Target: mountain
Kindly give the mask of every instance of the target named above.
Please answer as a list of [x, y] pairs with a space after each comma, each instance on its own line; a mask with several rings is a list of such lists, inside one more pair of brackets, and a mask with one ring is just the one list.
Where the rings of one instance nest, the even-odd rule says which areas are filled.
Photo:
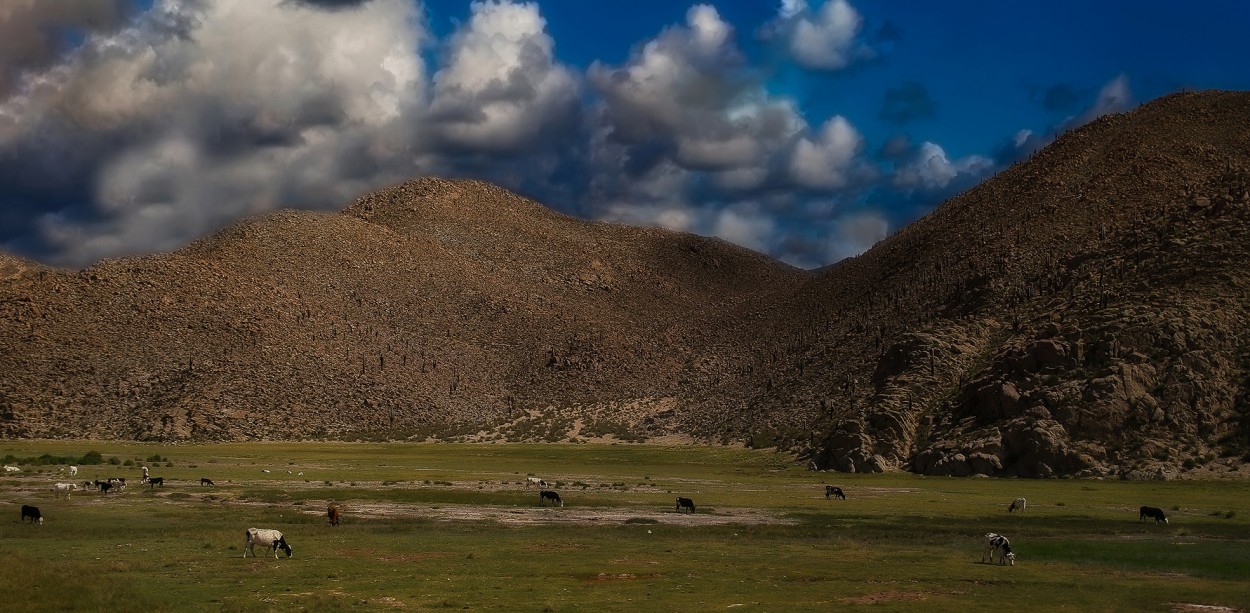
[[1058, 475], [1156, 477], [1250, 457], [1250, 252], [1250, 93], [1207, 92], [1170, 95], [1129, 113], [1106, 116], [1063, 135], [1042, 151], [946, 203], [862, 255], [816, 271], [802, 271], [714, 238], [578, 220], [484, 182], [422, 178], [363, 196], [338, 214], [284, 211], [242, 222], [174, 253], [105, 261], [85, 270], [68, 272], [0, 253], [0, 434], [12, 437], [93, 437], [174, 440], [336, 437], [575, 440], [606, 435], [629, 441], [674, 436], [790, 448], [815, 467], [850, 471], [909, 470], [927, 474]]

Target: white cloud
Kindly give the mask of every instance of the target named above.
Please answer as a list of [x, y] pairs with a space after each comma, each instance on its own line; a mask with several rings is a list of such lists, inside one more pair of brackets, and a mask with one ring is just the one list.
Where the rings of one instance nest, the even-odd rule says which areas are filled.
[[861, 211], [836, 220], [829, 235], [831, 239], [827, 244], [826, 257], [824, 261], [836, 261], [863, 253], [881, 240], [887, 237], [890, 229], [888, 220], [878, 213], [870, 211]]
[[777, 21], [764, 28], [765, 37], [778, 39], [783, 43], [787, 52], [799, 65], [812, 70], [832, 71], [842, 69], [859, 59], [868, 58], [874, 55], [871, 49], [858, 41], [863, 25], [863, 19], [856, 9], [846, 0], [827, 0], [817, 11], [812, 11], [805, 0], [784, 0], [778, 11]]
[[789, 164], [789, 171], [796, 185], [811, 189], [834, 189], [844, 187], [848, 184], [858, 156], [863, 148], [863, 137], [843, 116], [835, 116], [824, 123], [819, 134], [814, 137], [803, 137], [796, 142]]
[[556, 124], [565, 123], [576, 117], [578, 90], [577, 80], [569, 70], [554, 61], [555, 42], [545, 31], [546, 24], [535, 3], [475, 2], [471, 5], [472, 15], [467, 25], [451, 38], [449, 62], [434, 77], [434, 98], [430, 116], [445, 139], [454, 145], [480, 151], [517, 151], [532, 143]]
[[971, 155], [955, 161], [950, 160], [941, 146], [931, 142], [923, 142], [910, 163], [896, 170], [893, 179], [893, 184], [897, 187], [905, 189], [919, 189], [932, 190], [944, 188], [961, 176], [978, 176], [992, 168], [993, 162], [988, 158], [977, 155]]

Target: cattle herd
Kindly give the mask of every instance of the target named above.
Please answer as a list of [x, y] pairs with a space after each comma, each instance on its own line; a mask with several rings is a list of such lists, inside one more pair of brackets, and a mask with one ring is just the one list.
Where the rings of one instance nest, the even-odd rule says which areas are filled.
[[[289, 559], [294, 553], [282, 532], [274, 529], [250, 528], [245, 533], [244, 559], [250, 553], [256, 558], [254, 547], [259, 544], [277, 560], [279, 550], [284, 551]], [[1016, 556], [1006, 536], [992, 532], [984, 534], [984, 549], [981, 562], [993, 564], [996, 556], [1000, 565], [1015, 565]], [[85, 481], [81, 484], [70, 482], [60, 482], [53, 484], [52, 489], [55, 499], [59, 499], [63, 493], [68, 500], [72, 493], [81, 489], [97, 489], [104, 494], [125, 489], [127, 479], [115, 477], [104, 480]], [[557, 491], [546, 489], [549, 483], [542, 478], [530, 476], [525, 482], [526, 489], [531, 485], [539, 487], [539, 506], [545, 506], [548, 501], [554, 506], [564, 507], [564, 503]], [[1156, 524], [1168, 524], [1168, 519], [1161, 508], [1142, 505], [1139, 510], [1139, 522], [1152, 518]], [[21, 505], [20, 523], [29, 520], [32, 525], [42, 525], [45, 519], [39, 508], [31, 505]], [[675, 497], [674, 513], [696, 513], [695, 502], [689, 497]], [[336, 505], [331, 503], [327, 508], [327, 516], [330, 526], [340, 526], [343, 511]], [[825, 499], [848, 500], [842, 488], [833, 485], [824, 485]], [[143, 467], [142, 483], [154, 488], [158, 486], [164, 487], [164, 477], [149, 477], [147, 467]], [[1024, 497], [1017, 497], [1008, 505], [1008, 512], [1025, 511], [1028, 503]], [[211, 486], [215, 483], [208, 478], [200, 478], [200, 486]], [[11, 473], [20, 472], [20, 468], [6, 465], [4, 470]], [[77, 466], [69, 466], [69, 474], [74, 477], [78, 472]]]

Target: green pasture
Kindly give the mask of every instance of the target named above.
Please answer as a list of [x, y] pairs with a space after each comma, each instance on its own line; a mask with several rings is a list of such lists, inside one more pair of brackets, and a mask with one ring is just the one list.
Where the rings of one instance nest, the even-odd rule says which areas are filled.
[[[169, 445], [112, 442], [4, 441], [0, 453], [22, 472], [0, 474], [0, 608], [6, 611], [329, 611], [340, 610], [685, 611], [932, 610], [1204, 611], [1208, 613], [1250, 609], [1250, 483], [1239, 481], [1150, 482], [944, 478], [904, 474], [852, 475], [806, 471], [783, 454], [734, 448], [595, 445], [272, 443]], [[124, 476], [131, 484], [119, 494], [84, 491], [56, 500], [50, 484], [70, 480], [61, 461], [80, 459], [94, 450], [102, 464], [80, 465], [76, 482]], [[246, 527], [280, 528], [295, 550], [292, 559], [242, 558]], [[982, 535], [990, 530], [1009, 536], [1019, 559], [1013, 568], [980, 563]], [[547, 479], [565, 500], [564, 508], [539, 508], [536, 490], [523, 484], [529, 474]], [[1172, 520], [1167, 526], [1137, 520], [1140, 505], [1161, 506]], [[18, 523], [20, 504], [38, 505], [46, 519], [42, 526]], [[673, 512], [673, 498], [693, 497], [699, 510], [693, 518]], [[143, 465], [167, 480], [163, 489], [138, 484]], [[344, 509], [343, 525], [330, 528], [323, 512], [330, 501]], [[849, 500], [825, 500], [825, 483], [842, 486]], [[1028, 497], [1028, 510], [1009, 514], [1006, 506], [1017, 496]]]

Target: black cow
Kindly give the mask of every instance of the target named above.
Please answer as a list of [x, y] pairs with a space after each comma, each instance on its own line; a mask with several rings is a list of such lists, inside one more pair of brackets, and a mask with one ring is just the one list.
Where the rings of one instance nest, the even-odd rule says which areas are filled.
[[825, 490], [825, 496], [827, 500], [832, 496], [846, 501], [846, 497], [841, 488], [830, 485], [826, 485]]
[[104, 481], [96, 480], [94, 485], [98, 486], [101, 492], [106, 494], [114, 487], [114, 483], [108, 481]]
[[210, 486], [214, 485], [214, 483], [211, 479], [205, 478], [201, 478], [200, 483], [203, 487], [205, 485]]
[[149, 484], [153, 490], [155, 486], [159, 485], [163, 487], [164, 482], [163, 477], [149, 477]]
[[540, 490], [540, 505], [543, 505], [545, 500], [551, 500], [553, 504], [558, 503], [563, 508], [563, 503], [558, 493], [554, 491], [544, 490]]
[[1142, 506], [1140, 509], [1139, 522], [1149, 517], [1154, 519], [1157, 524], [1161, 522], [1168, 525], [1168, 520], [1162, 509], [1146, 506]]
[[40, 511], [37, 507], [26, 505], [21, 505], [21, 517], [20, 521], [24, 522], [28, 518], [30, 519], [32, 524], [43, 524], [43, 518]]
[[689, 509], [690, 513], [695, 513], [695, 506], [691, 498], [677, 497], [675, 501], [675, 511], [680, 512], [684, 509]]

